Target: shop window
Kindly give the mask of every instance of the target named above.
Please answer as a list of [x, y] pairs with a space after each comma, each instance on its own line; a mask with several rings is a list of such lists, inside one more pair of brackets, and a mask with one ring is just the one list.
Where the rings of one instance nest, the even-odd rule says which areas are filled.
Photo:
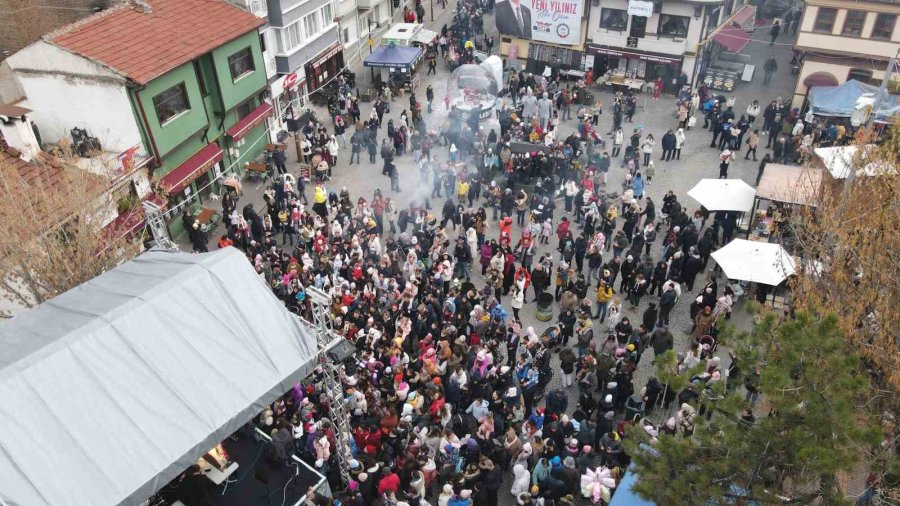
[[847, 80], [856, 80], [868, 84], [872, 81], [873, 73], [871, 70], [855, 68], [851, 68], [848, 74]]
[[627, 11], [618, 9], [603, 8], [601, 12], [600, 28], [620, 32], [625, 30], [627, 26]]
[[897, 16], [894, 14], [879, 13], [876, 18], [873, 28], [871, 38], [885, 40], [891, 40], [894, 28], [896, 24]]
[[235, 53], [228, 58], [228, 65], [233, 82], [248, 74], [251, 73], [255, 70], [251, 48], [247, 47]]
[[837, 9], [829, 8], [819, 7], [815, 21], [813, 31], [824, 33], [831, 33], [835, 24]]
[[153, 102], [159, 123], [163, 125], [176, 116], [190, 109], [190, 105], [187, 95], [185, 83], [182, 82], [174, 86], [153, 97]]
[[658, 32], [659, 35], [675, 37], [686, 37], [690, 21], [690, 17], [663, 14], [660, 17]]
[[846, 17], [842, 31], [842, 35], [854, 36], [858, 37], [862, 35], [862, 31], [866, 18], [866, 12], [852, 10], [847, 12]]

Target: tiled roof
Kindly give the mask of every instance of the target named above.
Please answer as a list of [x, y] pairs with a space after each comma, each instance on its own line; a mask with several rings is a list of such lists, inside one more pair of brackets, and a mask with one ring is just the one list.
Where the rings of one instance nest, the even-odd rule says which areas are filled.
[[264, 20], [220, 0], [146, 0], [152, 10], [148, 14], [129, 4], [124, 4], [102, 12], [49, 34], [46, 38], [50, 43], [100, 63], [138, 83], [143, 84], [232, 40], [263, 25]]
[[[39, 218], [48, 221], [48, 226], [58, 222], [77, 210], [68, 207], [77, 203], [68, 201], [63, 192], [73, 191], [70, 187], [72, 177], [79, 177], [95, 188], [98, 196], [104, 191], [102, 178], [86, 172], [72, 172], [79, 169], [65, 168], [59, 159], [43, 151], [39, 152], [33, 160], [28, 162], [21, 159], [19, 150], [9, 147], [0, 137], [0, 176], [7, 181], [21, 181], [23, 194], [19, 197], [31, 200], [30, 209], [40, 214]], [[44, 201], [48, 195], [45, 191], [59, 192], [59, 197]], [[33, 188], [35, 191], [27, 191], [26, 188]]]

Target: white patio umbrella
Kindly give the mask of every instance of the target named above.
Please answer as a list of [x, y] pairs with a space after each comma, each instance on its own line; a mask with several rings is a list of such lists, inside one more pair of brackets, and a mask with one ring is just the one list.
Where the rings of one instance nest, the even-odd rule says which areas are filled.
[[779, 284], [788, 277], [796, 273], [794, 262], [791, 256], [778, 244], [753, 241], [742, 239], [735, 239], [725, 246], [712, 253], [712, 257], [728, 278], [774, 286]]
[[737, 211], [746, 212], [752, 210], [756, 190], [741, 179], [701, 179], [687, 194], [698, 202], [709, 211]]

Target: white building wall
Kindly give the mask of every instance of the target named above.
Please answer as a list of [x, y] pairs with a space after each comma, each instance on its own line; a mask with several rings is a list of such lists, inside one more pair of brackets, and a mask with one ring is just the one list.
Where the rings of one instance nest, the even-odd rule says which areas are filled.
[[22, 105], [34, 111], [28, 115], [37, 126], [43, 141], [53, 143], [65, 139], [70, 139], [70, 130], [75, 127], [84, 128], [100, 140], [103, 150], [118, 153], [141, 143], [140, 133], [130, 103], [123, 78], [109, 69], [42, 41], [38, 41], [8, 58], [7, 63], [14, 72], [28, 99]]

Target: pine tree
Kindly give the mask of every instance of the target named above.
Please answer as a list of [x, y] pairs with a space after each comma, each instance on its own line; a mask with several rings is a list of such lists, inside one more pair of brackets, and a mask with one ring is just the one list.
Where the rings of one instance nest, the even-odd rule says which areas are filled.
[[[860, 364], [860, 357], [847, 346], [835, 315], [816, 320], [807, 313], [797, 313], [793, 320], [777, 323], [773, 315], [764, 315], [749, 334], [745, 333], [732, 338], [733, 353], [745, 376], [760, 364], [760, 399], [755, 410], [755, 421], [745, 418], [750, 406], [734, 381], [725, 389], [725, 378], [712, 385], [714, 395], [701, 395], [695, 405], [712, 406], [712, 418], [696, 415], [694, 435], [660, 435], [648, 451], [646, 431], [634, 429], [626, 441], [638, 479], [634, 489], [640, 496], [659, 504], [717, 504], [743, 496], [763, 504], [843, 504], [845, 500], [836, 480], [839, 472], [853, 470], [864, 453], [861, 449], [874, 449], [881, 441], [879, 430], [858, 406], [864, 399], [869, 384]], [[665, 378], [667, 372], [660, 370], [660, 375], [674, 385], [676, 378]], [[663, 362], [661, 369], [672, 366]]]

